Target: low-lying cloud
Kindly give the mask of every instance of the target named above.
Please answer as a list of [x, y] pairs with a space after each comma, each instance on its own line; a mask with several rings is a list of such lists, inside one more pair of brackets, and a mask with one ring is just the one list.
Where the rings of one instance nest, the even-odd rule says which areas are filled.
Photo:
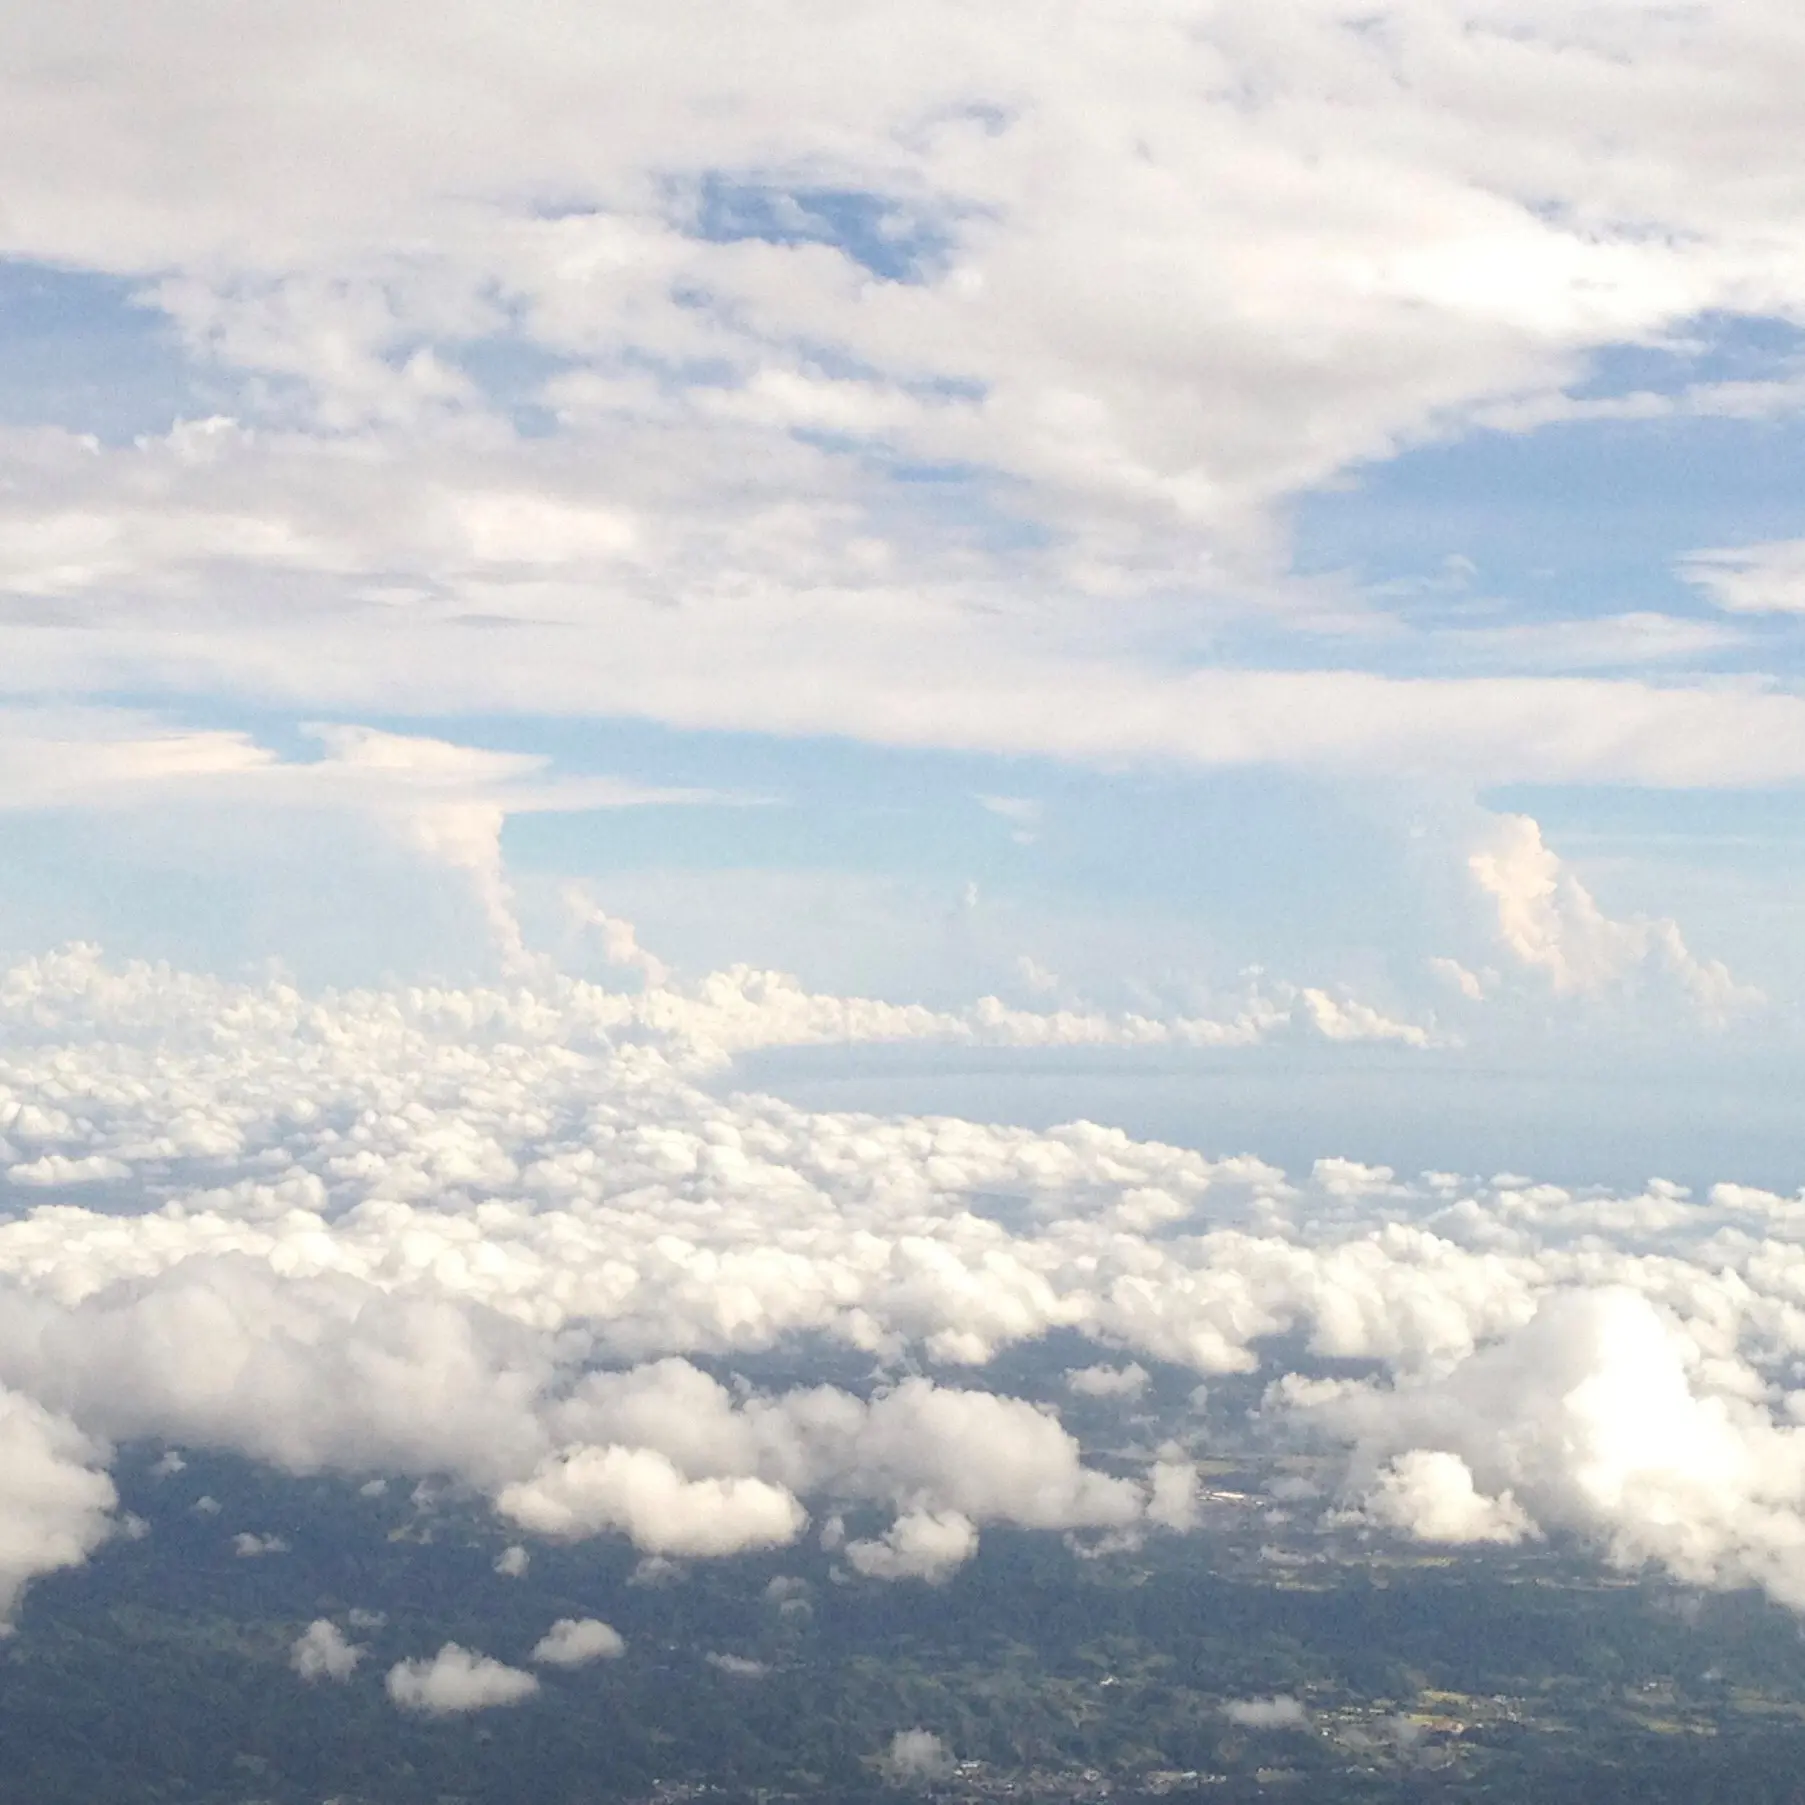
[[[1171, 1442], [1101, 1470], [1046, 1402], [1011, 1395], [989, 1378], [998, 1355], [1058, 1332], [1094, 1343], [1096, 1359], [1066, 1368], [1069, 1409], [1141, 1413], [1158, 1369], [1268, 1375], [1261, 1432], [1345, 1450], [1346, 1482], [1323, 1505], [1325, 1528], [1478, 1547], [1562, 1534], [1627, 1567], [1651, 1562], [1693, 1584], [1753, 1585], [1805, 1607], [1805, 1414], [1789, 1376], [1805, 1347], [1805, 1202], [1725, 1185], [1700, 1200], [1658, 1182], [1633, 1195], [1394, 1173], [1330, 1159], [1299, 1180], [1249, 1158], [1217, 1160], [1081, 1122], [1043, 1132], [946, 1119], [809, 1113], [760, 1095], [715, 1096], [697, 1085], [694, 1041], [587, 985], [302, 995], [283, 984], [237, 985], [73, 953], [0, 976], [0, 1111], [21, 1158], [111, 1159], [133, 1174], [106, 1192], [21, 1190], [0, 1234], [0, 1603], [10, 1617], [28, 1580], [87, 1558], [111, 1532], [113, 1444], [129, 1440], [235, 1451], [289, 1472], [456, 1479], [486, 1495], [528, 1559], [530, 1539], [618, 1534], [665, 1562], [785, 1546], [818, 1524], [851, 1582], [943, 1582], [995, 1524], [1120, 1540], [1193, 1530], [1207, 1515], [1192, 1453]], [[718, 1375], [807, 1339], [858, 1355], [868, 1381], [773, 1388]], [[395, 1683], [412, 1705], [470, 1678], [462, 1653]], [[1321, 1361], [1362, 1362], [1367, 1378], [1323, 1380]], [[1272, 1363], [1298, 1346], [1305, 1372]]]

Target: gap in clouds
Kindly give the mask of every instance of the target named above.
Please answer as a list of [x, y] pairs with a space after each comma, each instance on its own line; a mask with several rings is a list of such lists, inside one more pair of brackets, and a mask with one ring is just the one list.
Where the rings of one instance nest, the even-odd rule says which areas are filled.
[[1328, 1153], [1400, 1172], [1529, 1173], [1556, 1184], [1632, 1187], [1658, 1176], [1699, 1191], [1725, 1179], [1789, 1193], [1805, 1179], [1798, 1132], [1798, 1065], [1745, 1056], [1685, 1064], [1576, 1059], [1554, 1071], [1533, 1055], [1506, 1066], [1487, 1053], [1408, 1057], [1378, 1049], [1245, 1049], [1232, 1057], [1147, 1058], [1130, 1053], [1027, 1054], [863, 1047], [760, 1050], [740, 1057], [727, 1084], [769, 1092], [801, 1108], [974, 1117], [1045, 1129], [1081, 1115], [1134, 1135], [1223, 1156], [1249, 1152], [1297, 1174]]

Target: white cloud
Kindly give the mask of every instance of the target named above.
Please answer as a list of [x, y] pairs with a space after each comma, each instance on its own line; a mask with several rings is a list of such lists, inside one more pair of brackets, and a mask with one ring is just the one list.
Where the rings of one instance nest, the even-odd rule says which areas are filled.
[[289, 1552], [290, 1544], [281, 1537], [271, 1534], [259, 1534], [248, 1532], [241, 1532], [233, 1536], [233, 1551], [239, 1558], [253, 1558]]
[[1355, 1437], [1365, 1462], [1386, 1460], [1367, 1496], [1381, 1519], [1435, 1540], [1519, 1540], [1539, 1526], [1590, 1534], [1627, 1568], [1655, 1560], [1688, 1584], [1761, 1586], [1796, 1608], [1805, 1608], [1805, 1430], [1774, 1419], [1750, 1375], [1715, 1353], [1709, 1318], [1683, 1329], [1645, 1296], [1623, 1288], [1575, 1289], [1549, 1298], [1525, 1326], [1428, 1382], [1350, 1394], [1317, 1406], [1322, 1417]]
[[1121, 1367], [1102, 1365], [1068, 1370], [1065, 1379], [1067, 1389], [1076, 1395], [1093, 1398], [1138, 1397], [1150, 1383], [1150, 1374], [1137, 1363], [1131, 1362]]
[[530, 1657], [533, 1662], [566, 1667], [583, 1665], [598, 1659], [616, 1659], [625, 1653], [625, 1640], [611, 1625], [593, 1618], [575, 1619], [558, 1619], [535, 1646]]
[[[1014, 0], [980, 31], [943, 0], [896, 20], [874, 5], [729, 21], [692, 6], [649, 35], [624, 10], [555, 0], [527, 33], [482, 6], [432, 36], [395, 0], [324, 39], [292, 6], [268, 7], [226, 41], [153, 31], [121, 0], [70, 19], [34, 7], [0, 39], [7, 256], [160, 279], [146, 298], [166, 309], [224, 401], [127, 447], [35, 427], [5, 435], [0, 583], [39, 606], [0, 635], [0, 671], [31, 693], [252, 692], [346, 712], [602, 708], [676, 722], [1119, 759], [1138, 755], [1477, 774], [1735, 782], [1799, 772], [1805, 741], [1797, 699], [1628, 684], [1395, 683], [1350, 672], [1165, 673], [1147, 668], [1175, 571], [1188, 609], [1236, 615], [1263, 600], [1293, 612], [1309, 588], [1275, 579], [1280, 502], [1478, 419], [1518, 427], [1589, 404], [1569, 396], [1600, 346], [1664, 344], [1700, 315], [1797, 314], [1805, 260], [1785, 163], [1790, 21], [1772, 5], [1568, 14], [1528, 0], [1487, 9], [1392, 8], [1381, 32], [1353, 31], [1305, 0], [1197, 21], [1135, 3], [1051, 36]], [[888, 479], [899, 460], [996, 472], [1008, 535]], [[908, 270], [874, 271], [807, 222], [812, 189], [860, 194]], [[485, 392], [479, 352], [500, 342], [555, 360], [559, 373], [518, 396]], [[735, 193], [815, 242], [723, 233], [710, 205]], [[61, 75], [98, 38], [121, 52], [75, 89]], [[355, 89], [320, 72], [353, 54], [369, 79]], [[517, 400], [553, 431], [517, 431]]]
[[540, 1690], [536, 1676], [448, 1642], [429, 1660], [403, 1661], [390, 1668], [385, 1683], [388, 1695], [399, 1708], [433, 1716], [452, 1715], [520, 1703]]
[[1301, 1729], [1307, 1727], [1308, 1715], [1300, 1701], [1291, 1695], [1277, 1695], [1270, 1697], [1228, 1701], [1223, 1707], [1224, 1715], [1238, 1727], [1256, 1729]]
[[113, 1529], [110, 1514], [117, 1502], [115, 1488], [102, 1468], [108, 1450], [70, 1423], [29, 1398], [0, 1389], [0, 1635], [6, 1634], [27, 1582], [39, 1575], [80, 1564]]
[[950, 1777], [955, 1765], [951, 1750], [938, 1735], [918, 1727], [895, 1732], [882, 1760], [883, 1768], [893, 1780], [906, 1784], [930, 1784]]
[[1149, 1472], [1149, 1496], [1146, 1509], [1147, 1520], [1154, 1525], [1178, 1532], [1188, 1531], [1197, 1525], [1200, 1481], [1194, 1462], [1169, 1454], [1155, 1462]]
[[758, 1660], [728, 1653], [710, 1651], [704, 1657], [706, 1663], [732, 1678], [743, 1679], [762, 1679], [769, 1671], [767, 1664]]
[[1526, 966], [1543, 973], [1556, 995], [1594, 996], [1648, 977], [1667, 982], [1707, 1017], [1720, 1018], [1763, 1001], [1759, 992], [1737, 982], [1723, 962], [1695, 957], [1674, 921], [1638, 916], [1623, 921], [1606, 915], [1583, 883], [1544, 842], [1538, 823], [1524, 815], [1497, 816], [1484, 844], [1470, 856], [1469, 867], [1478, 886], [1496, 905], [1499, 943]]
[[[1110, 1350], [1117, 1399], [1136, 1410], [1127, 1380], [1160, 1360], [1209, 1374], [1254, 1371], [1291, 1337], [1320, 1357], [1376, 1363], [1370, 1387], [1278, 1385], [1266, 1428], [1326, 1434], [1352, 1453], [1341, 1509], [1401, 1532], [1472, 1541], [1539, 1527], [1704, 1584], [1753, 1584], [1804, 1601], [1805, 1459], [1790, 1403], [1805, 1205], [1733, 1185], [1698, 1198], [1658, 1181], [1631, 1193], [1427, 1176], [1327, 1159], [1299, 1178], [1079, 1124], [1043, 1131], [941, 1119], [819, 1113], [699, 1087], [689, 1028], [619, 1013], [638, 1003], [579, 985], [302, 996], [281, 982], [246, 985], [105, 963], [80, 951], [0, 973], [0, 1114], [31, 1144], [76, 1144], [143, 1169], [132, 1208], [35, 1195], [0, 1223], [0, 1438], [0, 1578], [8, 1588], [85, 1556], [107, 1532], [106, 1437], [232, 1450], [289, 1470], [464, 1480], [533, 1535], [621, 1534], [664, 1562], [788, 1545], [809, 1518], [882, 1512], [843, 1552], [847, 1569], [885, 1579], [953, 1573], [989, 1523], [1127, 1537], [1196, 1521], [1197, 1476], [1183, 1449], [1162, 1446], [1132, 1475], [1094, 1469], [1051, 1410], [953, 1377], [1059, 1330]], [[728, 1385], [685, 1356], [753, 1356], [812, 1337], [859, 1351], [876, 1372], [862, 1387]]]
[[898, 1518], [881, 1539], [847, 1541], [843, 1551], [849, 1564], [863, 1576], [881, 1580], [921, 1579], [937, 1585], [976, 1554], [979, 1539], [977, 1529], [969, 1517], [956, 1510], [931, 1511], [914, 1510]]
[[1696, 552], [1680, 563], [1680, 574], [1703, 590], [1718, 607], [1735, 614], [1805, 613], [1805, 540], [1786, 540]]
[[510, 1544], [498, 1555], [492, 1565], [495, 1572], [503, 1577], [516, 1578], [523, 1577], [529, 1569], [531, 1558], [527, 1549], [519, 1544]]
[[1471, 1471], [1459, 1456], [1442, 1450], [1415, 1449], [1397, 1457], [1380, 1472], [1364, 1501], [1366, 1512], [1375, 1522], [1404, 1531], [1424, 1541], [1458, 1544], [1485, 1543], [1517, 1543], [1538, 1532], [1509, 1491], [1494, 1499], [1477, 1492]]
[[340, 1629], [328, 1619], [315, 1619], [291, 1647], [291, 1666], [301, 1678], [310, 1682], [323, 1679], [341, 1682], [348, 1680], [366, 1651], [362, 1646], [352, 1644]]
[[548, 1537], [580, 1537], [617, 1529], [631, 1536], [636, 1545], [659, 1555], [716, 1556], [789, 1543], [808, 1521], [805, 1510], [786, 1489], [752, 1478], [686, 1480], [666, 1457], [648, 1448], [583, 1447], [550, 1458], [528, 1479], [505, 1486], [497, 1496], [498, 1509], [521, 1526]]
[[34, 1161], [18, 1163], [6, 1169], [6, 1177], [9, 1183], [37, 1187], [58, 1187], [128, 1179], [132, 1176], [132, 1169], [122, 1161], [102, 1155], [71, 1157], [53, 1153], [44, 1155]]

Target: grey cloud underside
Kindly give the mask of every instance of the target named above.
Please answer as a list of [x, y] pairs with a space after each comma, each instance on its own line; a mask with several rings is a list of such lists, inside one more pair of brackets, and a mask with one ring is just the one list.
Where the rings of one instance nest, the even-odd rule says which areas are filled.
[[[1655, 1560], [1696, 1583], [1755, 1583], [1805, 1605], [1805, 1393], [1791, 1390], [1805, 1346], [1805, 1203], [1724, 1186], [1700, 1203], [1658, 1184], [1635, 1197], [1392, 1174], [1327, 1159], [1302, 1183], [1252, 1159], [1216, 1160], [1081, 1123], [1046, 1134], [956, 1120], [808, 1114], [756, 1094], [718, 1099], [695, 1086], [695, 1046], [677, 1033], [606, 1030], [580, 988], [299, 995], [66, 954], [7, 974], [0, 1111], [15, 1160], [112, 1161], [134, 1180], [19, 1190], [0, 1235], [0, 1578], [9, 1605], [30, 1575], [81, 1560], [107, 1532], [109, 1440], [144, 1437], [237, 1450], [292, 1471], [455, 1475], [531, 1535], [622, 1533], [659, 1556], [706, 1556], [786, 1543], [840, 1505], [893, 1511], [891, 1528], [845, 1545], [848, 1568], [871, 1579], [943, 1579], [974, 1551], [985, 1523], [1130, 1536], [1193, 1524], [1195, 1442], [1146, 1448], [1137, 1472], [1096, 1471], [1048, 1409], [983, 1384], [995, 1356], [1059, 1330], [1097, 1343], [1097, 1376], [1069, 1388], [1086, 1410], [1135, 1410], [1137, 1360], [1212, 1374], [1257, 1372], [1279, 1339], [1372, 1366], [1361, 1383], [1269, 1372], [1268, 1427], [1352, 1450], [1336, 1520], [1458, 1544], [1572, 1532], [1626, 1563]], [[874, 1386], [727, 1387], [696, 1364], [786, 1349], [804, 1338], [849, 1349], [879, 1373]]]

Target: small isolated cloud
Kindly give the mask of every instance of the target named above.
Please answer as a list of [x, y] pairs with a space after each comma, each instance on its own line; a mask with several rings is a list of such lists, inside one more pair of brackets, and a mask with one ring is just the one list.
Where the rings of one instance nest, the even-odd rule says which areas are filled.
[[1365, 1500], [1365, 1514], [1373, 1521], [1426, 1541], [1453, 1544], [1515, 1544], [1537, 1534], [1536, 1526], [1508, 1490], [1495, 1499], [1477, 1491], [1470, 1468], [1458, 1455], [1442, 1450], [1413, 1449], [1399, 1456], [1382, 1471]]
[[531, 1555], [521, 1544], [511, 1544], [502, 1551], [493, 1562], [493, 1570], [499, 1575], [511, 1578], [522, 1578], [530, 1567]]
[[349, 1679], [365, 1652], [362, 1646], [351, 1643], [331, 1620], [321, 1618], [312, 1622], [291, 1646], [290, 1662], [293, 1669], [301, 1678], [309, 1682], [328, 1680], [341, 1683]]
[[580, 1666], [599, 1659], [616, 1659], [625, 1653], [625, 1639], [611, 1626], [599, 1619], [558, 1619], [535, 1646], [529, 1657], [536, 1663], [567, 1667]]
[[402, 1661], [390, 1669], [385, 1681], [388, 1694], [398, 1707], [428, 1715], [443, 1716], [521, 1703], [539, 1690], [539, 1680], [533, 1675], [448, 1641], [431, 1660]]
[[843, 1552], [854, 1569], [866, 1577], [888, 1581], [913, 1578], [939, 1584], [977, 1552], [978, 1532], [970, 1518], [955, 1510], [940, 1511], [916, 1510], [899, 1517], [882, 1539], [849, 1541]]
[[769, 1671], [767, 1664], [758, 1660], [727, 1653], [710, 1651], [703, 1657], [709, 1665], [732, 1678], [755, 1679], [764, 1677]]
[[185, 1470], [187, 1464], [183, 1456], [175, 1450], [169, 1450], [157, 1459], [148, 1470], [150, 1477], [161, 1479], [174, 1476]]
[[1198, 1519], [1199, 1483], [1197, 1469], [1192, 1462], [1179, 1458], [1163, 1458], [1154, 1464], [1149, 1475], [1149, 1497], [1146, 1509], [1147, 1520], [1154, 1525], [1178, 1532], [1187, 1531], [1195, 1527]]
[[888, 1778], [900, 1784], [923, 1784], [944, 1780], [952, 1774], [955, 1764], [951, 1750], [939, 1736], [925, 1729], [917, 1727], [896, 1732], [880, 1762]]
[[1457, 960], [1449, 957], [1435, 956], [1426, 961], [1430, 972], [1439, 981], [1455, 991], [1466, 1000], [1476, 1002], [1485, 1000], [1488, 988], [1487, 978], [1463, 965]]
[[241, 1558], [252, 1558], [289, 1552], [291, 1544], [275, 1534], [261, 1535], [242, 1531], [233, 1537], [234, 1553]]
[[1129, 1363], [1121, 1368], [1103, 1365], [1068, 1370], [1065, 1375], [1066, 1388], [1076, 1395], [1094, 1398], [1137, 1398], [1145, 1389], [1151, 1376], [1139, 1363]]
[[1042, 815], [1042, 805], [1034, 799], [997, 795], [979, 795], [977, 799], [983, 808], [1009, 824], [1011, 828], [1011, 837], [1017, 844], [1030, 845], [1036, 840]]
[[1278, 1695], [1270, 1697], [1227, 1701], [1223, 1707], [1223, 1714], [1234, 1724], [1241, 1728], [1264, 1730], [1302, 1729], [1307, 1725], [1308, 1715], [1301, 1702], [1291, 1695]]

